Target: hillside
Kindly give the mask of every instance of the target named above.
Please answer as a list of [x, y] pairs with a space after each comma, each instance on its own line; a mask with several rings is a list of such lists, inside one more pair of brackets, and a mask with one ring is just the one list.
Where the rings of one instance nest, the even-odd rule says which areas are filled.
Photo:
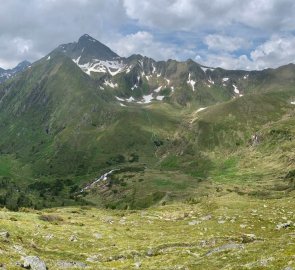
[[210, 188], [210, 194], [206, 199], [195, 202], [175, 204], [134, 211], [102, 210], [87, 207], [50, 209], [39, 211], [24, 209], [18, 212], [1, 211], [0, 250], [1, 268], [6, 269], [23, 269], [19, 266], [32, 260], [32, 255], [35, 261], [43, 263], [50, 269], [209, 269], [291, 269], [295, 268], [293, 239], [294, 235], [294, 191], [291, 196], [278, 199], [258, 199], [254, 196], [244, 195], [226, 191], [226, 185], [215, 185]]
[[293, 142], [294, 134], [295, 68], [292, 64], [275, 69], [256, 71], [225, 70], [220, 68], [205, 67], [191, 60], [180, 62], [173, 60], [157, 62], [150, 58], [134, 54], [127, 58], [120, 57], [103, 44], [85, 34], [77, 42], [61, 45], [15, 77], [0, 85], [1, 106], [0, 111], [0, 152], [0, 204], [14, 210], [22, 206], [38, 208], [66, 205], [88, 204], [103, 207], [125, 209], [136, 209], [190, 199], [195, 200], [208, 194], [203, 190], [207, 183], [227, 183], [238, 192], [248, 185], [259, 195], [260, 189], [292, 190], [294, 166]]

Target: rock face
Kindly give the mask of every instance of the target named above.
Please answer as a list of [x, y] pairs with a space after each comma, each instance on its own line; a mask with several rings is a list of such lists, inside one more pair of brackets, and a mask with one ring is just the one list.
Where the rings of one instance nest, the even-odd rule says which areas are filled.
[[40, 258], [36, 256], [28, 256], [24, 258], [24, 262], [22, 266], [24, 268], [30, 269], [33, 270], [47, 270], [46, 264]]

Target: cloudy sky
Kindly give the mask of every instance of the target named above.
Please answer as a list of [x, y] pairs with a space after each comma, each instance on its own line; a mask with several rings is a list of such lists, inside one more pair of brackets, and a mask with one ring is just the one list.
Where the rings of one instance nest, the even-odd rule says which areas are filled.
[[185, 60], [190, 58], [202, 64], [215, 67], [219, 66], [228, 69], [263, 69], [269, 67], [275, 67], [295, 61], [295, 1], [290, 0], [161, 0], [27, 0], [10, 0], [1, 2], [0, 15], [0, 67], [11, 68], [24, 59], [34, 61], [48, 53], [60, 44], [75, 41], [86, 32], [107, 45], [121, 56], [128, 56], [134, 53], [139, 53], [160, 60], [170, 59]]

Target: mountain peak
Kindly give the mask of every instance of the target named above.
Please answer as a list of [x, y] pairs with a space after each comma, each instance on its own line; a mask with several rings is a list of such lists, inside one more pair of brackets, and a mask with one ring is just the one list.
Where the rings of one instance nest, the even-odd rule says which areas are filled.
[[25, 68], [31, 65], [31, 63], [29, 61], [25, 60], [21, 62], [13, 69], [20, 68]]
[[94, 38], [87, 34], [83, 34], [79, 39], [78, 42], [60, 45], [57, 49], [59, 51], [73, 59], [77, 60], [79, 64], [85, 64], [91, 62], [96, 59], [107, 61], [105, 60], [111, 60], [120, 57], [108, 47]]
[[78, 43], [85, 42], [85, 41], [87, 42], [91, 41], [89, 42], [100, 42], [98, 41], [89, 35], [87, 34], [82, 35], [79, 39], [78, 42]]

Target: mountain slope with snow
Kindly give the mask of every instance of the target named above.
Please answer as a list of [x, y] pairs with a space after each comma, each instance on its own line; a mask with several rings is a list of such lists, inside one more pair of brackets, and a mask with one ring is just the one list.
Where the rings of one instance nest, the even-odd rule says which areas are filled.
[[0, 83], [2, 83], [9, 79], [13, 78], [14, 76], [28, 68], [31, 64], [31, 63], [27, 61], [20, 62], [17, 66], [12, 69], [7, 69], [7, 70], [0, 68]]

